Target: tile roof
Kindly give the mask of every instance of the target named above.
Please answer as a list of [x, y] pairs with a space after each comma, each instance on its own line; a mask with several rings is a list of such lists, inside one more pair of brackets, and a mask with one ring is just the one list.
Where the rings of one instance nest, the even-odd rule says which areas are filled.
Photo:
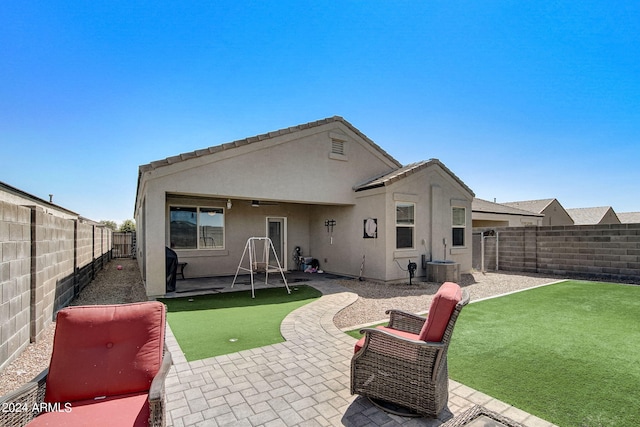
[[565, 209], [574, 221], [574, 225], [590, 225], [599, 224], [607, 213], [613, 209], [609, 206], [605, 206], [601, 207], [577, 208]]
[[470, 188], [438, 159], [431, 159], [409, 164], [398, 169], [355, 186], [354, 189], [357, 192], [370, 189], [387, 186], [410, 175], [420, 171], [428, 167], [436, 165], [440, 167], [446, 172], [466, 190], [470, 193], [474, 194]]
[[544, 217], [544, 215], [527, 210], [521, 209], [515, 207], [507, 206], [506, 204], [496, 203], [481, 199], [475, 197], [472, 202], [472, 212], [491, 213], [496, 214], [517, 215], [521, 216], [540, 217]]
[[283, 135], [290, 134], [303, 130], [312, 128], [334, 122], [339, 122], [343, 124], [374, 147], [384, 156], [399, 167], [402, 165], [394, 158], [350, 123], [340, 116], [335, 116], [327, 118], [262, 134], [202, 149], [180, 154], [139, 166], [139, 172], [144, 172], [165, 166], [194, 158], [204, 156], [239, 147]]
[[528, 211], [539, 214], [543, 212], [552, 202], [556, 200], [554, 197], [549, 199], [531, 200], [525, 201], [521, 201], [501, 203], [503, 205]]
[[640, 223], [640, 212], [623, 212], [621, 213], [617, 213], [618, 218], [620, 219], [621, 223]]

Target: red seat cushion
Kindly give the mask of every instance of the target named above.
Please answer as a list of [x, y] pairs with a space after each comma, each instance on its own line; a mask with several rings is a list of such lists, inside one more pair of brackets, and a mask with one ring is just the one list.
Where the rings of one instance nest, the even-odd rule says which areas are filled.
[[29, 423], [29, 427], [53, 426], [80, 427], [90, 426], [95, 427], [130, 426], [139, 427], [148, 426], [150, 413], [147, 393], [141, 393], [130, 395], [112, 397], [96, 401], [92, 399], [90, 400], [72, 402], [68, 404], [60, 404], [58, 410], [54, 407], [50, 407], [48, 412], [44, 412]]
[[439, 289], [431, 302], [426, 321], [419, 335], [420, 340], [431, 342], [440, 342], [442, 338], [455, 307], [462, 298], [462, 291], [459, 285], [452, 282], [445, 282]]
[[57, 316], [52, 355], [47, 379], [45, 402], [69, 402], [93, 399], [97, 397], [147, 392], [154, 377], [158, 371], [162, 361], [165, 330], [165, 306], [159, 302], [144, 302], [135, 304], [69, 307], [59, 311]]

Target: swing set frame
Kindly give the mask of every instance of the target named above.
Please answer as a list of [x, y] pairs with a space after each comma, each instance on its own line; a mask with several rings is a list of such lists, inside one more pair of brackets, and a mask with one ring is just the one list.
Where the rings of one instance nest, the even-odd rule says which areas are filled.
[[[292, 293], [287, 283], [283, 268], [279, 260], [273, 244], [269, 237], [250, 237], [247, 241], [232, 283], [231, 288], [233, 288], [240, 270], [250, 272], [252, 298], [255, 298], [254, 273], [265, 273], [265, 280], [264, 284], [268, 285], [268, 277], [269, 273], [278, 272], [281, 274], [284, 283], [288, 294]], [[262, 243], [261, 257], [259, 262], [256, 250], [256, 243]], [[244, 259], [248, 254], [249, 268], [242, 266]], [[276, 263], [275, 265], [270, 264], [271, 253]]]

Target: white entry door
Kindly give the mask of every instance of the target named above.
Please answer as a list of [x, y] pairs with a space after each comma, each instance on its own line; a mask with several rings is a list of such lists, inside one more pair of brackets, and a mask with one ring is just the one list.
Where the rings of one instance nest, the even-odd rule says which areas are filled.
[[[285, 270], [287, 270], [288, 257], [286, 256], [287, 252], [286, 237], [286, 217], [267, 217], [267, 235], [271, 240], [274, 246], [274, 248], [281, 266]], [[271, 264], [275, 266], [275, 262]]]

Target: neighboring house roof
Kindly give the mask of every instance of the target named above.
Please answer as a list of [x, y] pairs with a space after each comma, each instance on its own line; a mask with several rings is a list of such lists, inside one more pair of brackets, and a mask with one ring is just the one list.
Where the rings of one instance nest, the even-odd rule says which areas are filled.
[[552, 198], [548, 199], [533, 200], [525, 201], [521, 201], [501, 203], [503, 205], [524, 210], [527, 211], [540, 214], [556, 199]]
[[459, 178], [441, 162], [437, 159], [432, 159], [409, 164], [394, 171], [355, 186], [354, 189], [356, 192], [375, 188], [387, 186], [397, 181], [431, 166], [437, 165], [440, 167], [468, 192], [473, 195], [473, 191]]
[[472, 202], [472, 212], [477, 212], [497, 214], [512, 215], [524, 216], [537, 217], [544, 217], [544, 215], [540, 214], [534, 212], [505, 205], [505, 204], [494, 203], [489, 201], [477, 198], [474, 198]]
[[640, 212], [624, 212], [622, 213], [617, 213], [618, 218], [619, 218], [622, 223], [640, 223]]
[[565, 209], [571, 217], [574, 221], [574, 225], [590, 225], [599, 224], [608, 213], [611, 212], [615, 215], [612, 208], [609, 206], [602, 207], [578, 208]]
[[[71, 216], [79, 216], [79, 214], [70, 210], [55, 204], [23, 191], [10, 185], [0, 181], [0, 190], [4, 191], [7, 193], [12, 194], [18, 198], [28, 200], [33, 202], [37, 205], [41, 205], [42, 207], [51, 209], [59, 211]], [[4, 198], [0, 197], [0, 201]]]
[[339, 122], [343, 124], [360, 137], [369, 143], [385, 157], [394, 163], [399, 167], [403, 166], [399, 162], [350, 123], [340, 116], [331, 117], [266, 133], [207, 148], [181, 154], [156, 161], [150, 163], [139, 167], [140, 173], [179, 162], [188, 160], [197, 157], [210, 155], [225, 150], [234, 149], [234, 148], [284, 135], [289, 134], [334, 122]]

